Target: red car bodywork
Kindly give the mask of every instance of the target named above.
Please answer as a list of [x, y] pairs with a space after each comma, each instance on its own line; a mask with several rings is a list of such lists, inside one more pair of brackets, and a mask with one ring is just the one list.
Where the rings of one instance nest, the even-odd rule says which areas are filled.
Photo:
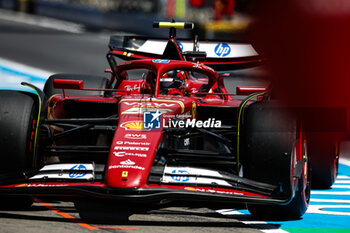
[[[164, 199], [197, 200], [228, 202], [263, 203], [280, 204], [289, 203], [294, 193], [282, 197], [272, 196], [272, 187], [269, 193], [245, 188], [241, 186], [221, 187], [180, 183], [155, 183], [149, 182], [150, 173], [157, 153], [160, 149], [163, 140], [169, 136], [165, 133], [168, 128], [148, 129], [143, 129], [143, 111], [156, 110], [162, 110], [166, 112], [164, 119], [171, 119], [175, 115], [185, 115], [185, 119], [197, 119], [201, 117], [200, 107], [224, 107], [239, 108], [243, 101], [233, 98], [224, 87], [222, 78], [211, 68], [201, 64], [183, 61], [165, 60], [138, 60], [122, 63], [115, 68], [115, 73], [120, 74], [127, 69], [144, 68], [153, 71], [156, 75], [156, 81], [154, 89], [147, 93], [142, 92], [148, 84], [146, 79], [142, 78], [135, 80], [118, 80], [113, 89], [108, 89], [113, 93], [107, 96], [73, 95], [54, 95], [48, 102], [48, 120], [56, 120], [63, 119], [69, 115], [65, 108], [66, 102], [95, 103], [111, 104], [112, 108], [117, 108], [118, 122], [111, 142], [103, 179], [99, 181], [93, 179], [81, 181], [59, 179], [53, 180], [42, 178], [38, 180], [29, 180], [1, 186], [2, 193], [13, 192], [37, 195], [69, 195], [88, 196], [132, 201], [139, 200], [160, 200]], [[181, 69], [191, 72], [197, 72], [207, 75], [208, 79], [206, 84], [192, 80], [187, 75], [184, 91], [173, 95], [161, 95], [161, 84], [162, 76], [168, 70]], [[56, 86], [65, 89], [80, 89], [83, 93], [82, 83], [74, 80], [64, 82], [57, 79]], [[295, 146], [294, 151], [297, 155], [298, 160], [302, 160], [302, 136]], [[61, 131], [58, 127], [52, 126], [51, 129], [54, 135]], [[67, 144], [65, 140], [57, 141], [58, 146]], [[237, 180], [244, 183], [244, 178], [237, 176]], [[138, 110], [137, 114], [129, 109]], [[255, 90], [267, 91], [261, 88]], [[260, 184], [252, 183], [252, 186]]]

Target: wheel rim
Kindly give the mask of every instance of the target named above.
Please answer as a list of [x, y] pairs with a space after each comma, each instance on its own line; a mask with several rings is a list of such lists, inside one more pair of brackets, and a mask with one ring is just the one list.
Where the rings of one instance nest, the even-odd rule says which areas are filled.
[[303, 152], [302, 156], [303, 160], [303, 172], [301, 182], [302, 180], [302, 189], [303, 187], [302, 195], [303, 199], [305, 202], [305, 203], [307, 207], [310, 201], [311, 184], [310, 167], [310, 163], [308, 155], [307, 143], [305, 139], [303, 142]]

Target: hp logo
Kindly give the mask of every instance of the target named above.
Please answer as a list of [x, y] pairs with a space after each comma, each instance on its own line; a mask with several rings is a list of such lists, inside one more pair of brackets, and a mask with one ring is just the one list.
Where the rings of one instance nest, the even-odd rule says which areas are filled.
[[181, 42], [177, 42], [178, 45], [182, 52], [183, 48], [183, 44]]
[[175, 174], [182, 174], [180, 175], [189, 174], [189, 172], [185, 170], [176, 170], [178, 169], [174, 170], [170, 173], [174, 174], [174, 175], [170, 177], [175, 181], [180, 182], [188, 182], [190, 178], [188, 177], [190, 176], [180, 176]]
[[220, 57], [224, 57], [228, 55], [229, 53], [230, 55], [231, 50], [230, 46], [228, 44], [224, 43], [219, 43], [215, 48], [215, 53]]
[[87, 170], [86, 166], [82, 165], [83, 164], [79, 164], [74, 166], [70, 169], [69, 177], [72, 178], [79, 178], [83, 177], [87, 174]]

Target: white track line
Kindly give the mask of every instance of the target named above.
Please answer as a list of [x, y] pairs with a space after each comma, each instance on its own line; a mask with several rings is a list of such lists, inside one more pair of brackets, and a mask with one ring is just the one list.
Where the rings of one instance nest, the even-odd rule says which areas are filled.
[[333, 189], [334, 188], [345, 188], [350, 189], [350, 185], [346, 185], [345, 183], [345, 185], [341, 185], [340, 183], [340, 185], [336, 184], [334, 186], [333, 184], [331, 188]]
[[311, 194], [315, 194], [328, 195], [344, 195], [348, 196], [350, 195], [350, 191], [311, 191]]
[[332, 203], [345, 203], [350, 204], [350, 200], [346, 200], [334, 199], [321, 199], [314, 198], [310, 199], [311, 204], [313, 202], [317, 202]]
[[22, 86], [20, 82], [25, 82], [30, 83], [41, 89], [43, 89], [45, 83], [49, 76], [51, 76], [55, 72], [40, 69], [31, 67], [17, 62], [11, 61], [0, 57], [0, 89], [19, 90], [25, 90], [30, 91], [31, 89], [27, 87]]
[[328, 215], [337, 215], [346, 216], [350, 216], [350, 212], [333, 211], [325, 210], [326, 209], [338, 209], [336, 208], [343, 209], [350, 209], [350, 205], [309, 205], [309, 207], [307, 211], [307, 213], [323, 214]]
[[336, 179], [335, 184], [350, 184], [350, 180], [337, 180]]
[[339, 175], [338, 174], [337, 179], [350, 179], [350, 176], [346, 175]]
[[81, 24], [74, 23], [56, 19], [45, 17], [44, 16], [30, 15], [24, 13], [18, 12], [14, 12], [6, 10], [0, 9], [0, 19], [6, 20], [14, 22], [21, 23], [29, 25], [38, 26], [44, 28], [46, 28], [73, 33], [82, 33], [86, 30], [84, 30], [84, 26]]
[[[259, 221], [253, 220], [249, 221], [245, 220], [246, 221], [239, 221], [242, 222], [242, 223], [265, 233], [288, 233], [287, 231], [280, 229], [276, 229], [275, 226], [268, 223], [264, 221]], [[245, 214], [235, 210], [229, 209], [223, 209], [221, 210], [217, 210], [217, 212], [223, 215], [247, 215]], [[262, 230], [261, 227], [262, 229], [261, 225], [265, 226], [264, 227]], [[253, 225], [259, 225], [258, 227]]]
[[0, 67], [5, 67], [9, 69], [27, 74], [39, 77], [45, 79], [49, 78], [48, 77], [54, 73], [54, 72], [28, 66], [21, 63], [16, 62], [8, 60], [9, 59], [0, 58]]
[[339, 158], [339, 162], [344, 165], [349, 166], [350, 166], [350, 160], [342, 158]]

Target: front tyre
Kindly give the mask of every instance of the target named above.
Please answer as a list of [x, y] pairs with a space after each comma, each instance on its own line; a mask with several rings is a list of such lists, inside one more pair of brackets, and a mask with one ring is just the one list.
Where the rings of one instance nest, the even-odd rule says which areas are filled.
[[[23, 171], [33, 167], [35, 140], [37, 110], [34, 99], [27, 93], [16, 91], [0, 91], [0, 148], [2, 161], [0, 164], [0, 180], [4, 180], [12, 178], [17, 178], [22, 177]], [[3, 207], [9, 204], [12, 206], [28, 207], [33, 203], [29, 197], [23, 197], [7, 196], [5, 197], [0, 197], [0, 205]]]
[[279, 186], [283, 193], [287, 194], [293, 192], [294, 196], [290, 202], [285, 205], [264, 205], [250, 204], [247, 206], [250, 213], [254, 216], [260, 218], [293, 219], [298, 219], [304, 214], [307, 209], [310, 197], [310, 177], [309, 172], [310, 168], [307, 151], [307, 142], [305, 136], [293, 115], [286, 110], [280, 108], [276, 103], [255, 103], [248, 107], [246, 114], [244, 131], [245, 137], [243, 173], [245, 177], [257, 181]]

